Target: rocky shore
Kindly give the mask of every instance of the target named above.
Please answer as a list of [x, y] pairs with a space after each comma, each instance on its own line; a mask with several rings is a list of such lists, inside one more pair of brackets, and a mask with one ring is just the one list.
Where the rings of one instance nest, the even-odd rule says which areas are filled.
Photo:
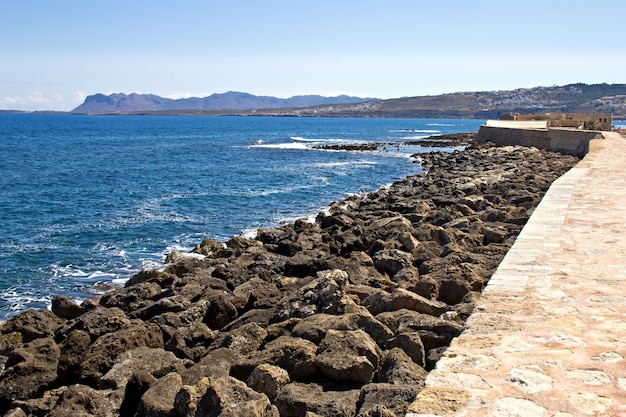
[[160, 416], [183, 417], [218, 416], [385, 416], [403, 416], [446, 346], [459, 334], [481, 291], [551, 183], [576, 163], [577, 158], [531, 148], [473, 145], [462, 151], [419, 155], [426, 173], [409, 177], [377, 192], [350, 197], [333, 204], [329, 212], [318, 215], [316, 224], [302, 221], [280, 227], [259, 230], [255, 239], [235, 237], [224, 243], [205, 238], [190, 254], [172, 254], [164, 271], [141, 271], [124, 286], [77, 305], [62, 296], [54, 297], [51, 311], [28, 311], [14, 317], [0, 327], [0, 415], [7, 417], [44, 416]]

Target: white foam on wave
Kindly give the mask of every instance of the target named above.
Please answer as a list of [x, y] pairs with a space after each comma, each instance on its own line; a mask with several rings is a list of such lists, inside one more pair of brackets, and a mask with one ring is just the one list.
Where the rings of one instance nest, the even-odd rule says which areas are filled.
[[268, 144], [262, 144], [250, 145], [249, 148], [254, 148], [275, 149], [284, 149], [301, 150], [305, 150], [310, 149], [306, 144], [295, 142], [290, 143], [286, 143]]
[[440, 123], [428, 123], [427, 126], [432, 126], [451, 127], [455, 126], [454, 124]]
[[426, 135], [409, 135], [411, 136], [407, 136], [403, 137], [403, 139], [408, 140], [419, 140], [424, 139], [430, 136]]
[[309, 139], [302, 137], [296, 136], [288, 138], [291, 140], [301, 142], [319, 142], [322, 140], [318, 139]]
[[85, 272], [76, 265], [69, 264], [65, 266], [61, 266], [55, 263], [51, 264], [52, 275], [55, 277], [87, 277], [90, 275], [86, 272]]
[[432, 134], [441, 133], [441, 131], [440, 130], [428, 129], [400, 129], [396, 130], [389, 130], [389, 132], [394, 133], [421, 133]]

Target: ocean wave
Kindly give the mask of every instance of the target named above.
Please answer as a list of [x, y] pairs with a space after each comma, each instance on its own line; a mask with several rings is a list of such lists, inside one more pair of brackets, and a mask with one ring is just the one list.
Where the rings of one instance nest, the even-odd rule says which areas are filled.
[[456, 126], [454, 124], [440, 123], [428, 123], [427, 126], [435, 126], [448, 127], [452, 127]]
[[390, 133], [427, 133], [434, 134], [441, 133], [441, 131], [440, 130], [426, 129], [399, 129], [397, 130], [389, 130]]
[[287, 194], [299, 190], [312, 188], [312, 185], [301, 185], [297, 186], [285, 187], [280, 188], [276, 188], [261, 190], [256, 190], [234, 191], [230, 191], [228, 195], [242, 195], [248, 197], [261, 197], [274, 195], [279, 194]]
[[373, 166], [379, 163], [375, 161], [363, 160], [358, 160], [356, 161], [351, 161], [329, 162], [321, 162], [317, 163], [305, 164], [305, 167], [309, 168], [328, 169], [347, 167], [356, 166]]
[[266, 144], [257, 144], [247, 146], [250, 148], [278, 149], [284, 149], [301, 150], [305, 150], [312, 149], [303, 143], [288, 143]]
[[301, 142], [319, 142], [323, 140], [317, 139], [309, 139], [302, 137], [296, 136], [288, 138], [291, 140]]
[[408, 140], [417, 140], [424, 139], [430, 137], [427, 135], [409, 135], [411, 136], [407, 136], [403, 137], [403, 139]]

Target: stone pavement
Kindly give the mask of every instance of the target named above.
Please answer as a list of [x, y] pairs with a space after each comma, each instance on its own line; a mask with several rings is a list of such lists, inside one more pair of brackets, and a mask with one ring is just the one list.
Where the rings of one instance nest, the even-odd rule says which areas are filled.
[[491, 279], [467, 324], [464, 333], [454, 340], [437, 366], [428, 376], [426, 386], [409, 409], [407, 417], [459, 416], [527, 417], [626, 416], [626, 139], [616, 133], [604, 132], [604, 139], [592, 140], [588, 154], [580, 163], [553, 184]]

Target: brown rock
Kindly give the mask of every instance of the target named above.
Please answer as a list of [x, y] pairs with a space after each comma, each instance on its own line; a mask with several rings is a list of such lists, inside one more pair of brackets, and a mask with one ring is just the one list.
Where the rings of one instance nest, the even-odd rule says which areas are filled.
[[339, 391], [326, 390], [320, 385], [315, 384], [291, 383], [284, 386], [280, 391], [274, 402], [280, 413], [280, 417], [307, 417], [313, 415], [341, 417], [352, 417], [356, 414], [359, 395], [359, 390], [351, 389]]
[[194, 386], [183, 386], [175, 398], [175, 412], [177, 416], [194, 417], [279, 417], [278, 410], [270, 402], [266, 395], [257, 392], [248, 387], [242, 382], [230, 377], [221, 377], [219, 378], [205, 378], [201, 380]]
[[152, 348], [143, 346], [124, 352], [117, 356], [113, 366], [99, 381], [99, 389], [105, 389], [124, 390], [129, 380], [133, 375], [141, 372], [148, 373], [158, 379], [171, 372], [180, 372], [186, 369], [187, 366], [191, 365], [190, 361], [182, 360], [176, 357], [173, 353], [157, 348]]
[[90, 387], [82, 385], [72, 385], [65, 390], [47, 417], [65, 417], [69, 416], [76, 417], [113, 417], [118, 415], [119, 410], [122, 400], [119, 392], [110, 390], [96, 390]]
[[376, 409], [380, 404], [384, 405], [387, 410], [392, 412], [397, 416], [404, 416], [408, 408], [421, 390], [421, 387], [408, 384], [390, 384], [380, 383], [378, 384], [369, 384], [362, 387], [360, 395], [359, 402], [361, 404], [360, 413], [366, 413], [371, 409]]
[[57, 371], [60, 354], [60, 349], [51, 337], [38, 338], [11, 352], [5, 364], [5, 368], [0, 377], [0, 411], [5, 411], [13, 400], [33, 398], [40, 395], [53, 384], [57, 377]]
[[329, 330], [319, 346], [317, 357], [315, 362], [322, 372], [330, 379], [340, 381], [352, 381], [366, 384], [372, 380], [377, 369], [381, 353], [380, 349], [367, 333], [361, 330], [351, 331], [341, 331]]
[[342, 299], [345, 295], [345, 286], [348, 276], [346, 272], [339, 270], [318, 272], [318, 278], [298, 290], [293, 294], [286, 297], [278, 303], [273, 319], [274, 323], [286, 320], [293, 317], [301, 318], [320, 313], [336, 314], [340, 312], [340, 307], [342, 303]]
[[171, 372], [154, 382], [146, 392], [141, 396], [135, 417], [174, 417], [174, 403], [177, 394], [182, 387], [182, 381], [179, 373]]
[[258, 392], [265, 394], [272, 401], [273, 401], [282, 387], [288, 383], [291, 382], [287, 371], [279, 367], [267, 364], [261, 364], [255, 368], [246, 382], [248, 386]]
[[425, 349], [420, 336], [419, 332], [408, 332], [400, 334], [387, 342], [387, 348], [400, 348], [418, 365], [423, 368], [426, 366], [425, 358], [426, 354]]
[[100, 337], [88, 348], [83, 361], [79, 367], [79, 381], [93, 386], [97, 386], [100, 379], [112, 366], [115, 360], [119, 354], [131, 349], [144, 346], [156, 348], [163, 347], [162, 333], [157, 325], [153, 324], [143, 324], [137, 323], [115, 333], [110, 333]]
[[247, 380], [254, 369], [259, 365], [265, 363], [281, 367], [287, 371], [291, 379], [296, 381], [308, 379], [318, 373], [318, 369], [315, 361], [317, 349], [316, 345], [304, 339], [292, 337], [283, 336], [266, 344], [262, 351], [251, 353], [241, 358], [231, 367], [231, 375], [241, 380]]
[[300, 337], [309, 340], [315, 344], [319, 344], [325, 336], [328, 330], [364, 330], [377, 344], [383, 344], [393, 336], [393, 332], [386, 326], [379, 321], [368, 312], [361, 313], [351, 313], [338, 316], [325, 314], [317, 314], [301, 320], [293, 327], [292, 334], [295, 337]]
[[68, 322], [56, 331], [56, 337], [63, 339], [70, 333], [75, 330], [82, 330], [89, 334], [92, 341], [105, 334], [119, 330], [128, 326], [131, 322], [120, 308], [113, 308], [97, 307]]
[[54, 314], [58, 317], [64, 319], [73, 319], [77, 317], [85, 312], [85, 310], [75, 303], [68, 297], [59, 295], [53, 297], [51, 304], [51, 309]]
[[423, 367], [414, 362], [401, 348], [393, 348], [382, 353], [378, 375], [378, 382], [394, 384], [408, 384], [423, 387], [428, 374]]
[[53, 337], [57, 328], [62, 325], [65, 321], [49, 311], [45, 310], [37, 311], [30, 309], [13, 317], [1, 326], [0, 331], [2, 334], [15, 333], [21, 333], [21, 338], [23, 343], [27, 343], [39, 338]]

